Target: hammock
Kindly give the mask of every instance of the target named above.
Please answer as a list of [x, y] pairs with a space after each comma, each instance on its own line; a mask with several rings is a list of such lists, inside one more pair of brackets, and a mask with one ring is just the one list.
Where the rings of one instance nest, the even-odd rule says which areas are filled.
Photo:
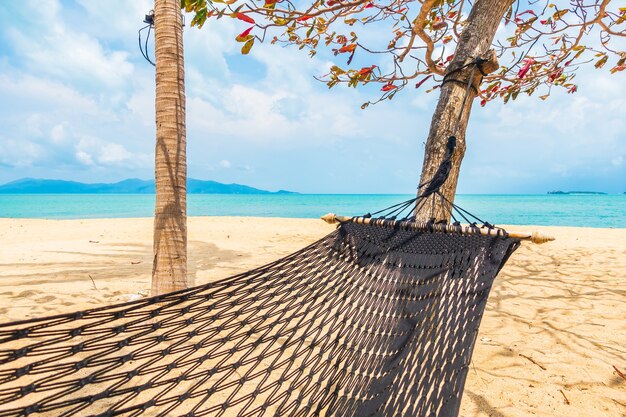
[[[418, 187], [420, 196], [378, 212], [353, 219], [330, 214], [325, 220], [340, 223], [337, 230], [300, 251], [252, 271], [198, 287], [133, 302], [67, 314], [0, 325], [0, 417], [37, 415], [62, 416], [241, 416], [355, 416], [457, 416], [474, 344], [492, 283], [502, 266], [524, 239], [542, 243], [553, 238], [510, 234], [485, 222], [447, 200], [439, 190], [450, 174], [460, 113], [452, 135], [448, 138], [444, 159], [432, 178]], [[426, 204], [439, 201], [453, 220], [454, 224], [416, 223], [415, 216]], [[474, 71], [481, 64], [478, 58], [466, 66], [473, 65], [463, 103], [464, 108]], [[470, 225], [463, 229], [453, 211]], [[408, 208], [409, 214], [396, 222]]]
[[419, 231], [408, 223], [391, 220], [367, 221], [360, 217], [341, 222], [337, 230], [309, 246], [273, 263], [227, 279], [165, 295], [102, 308], [0, 325], [0, 416], [68, 416], [220, 416], [457, 416], [478, 327], [494, 277], [521, 241], [500, 232], [487, 235], [476, 227], [464, 232], [451, 226], [435, 225]]

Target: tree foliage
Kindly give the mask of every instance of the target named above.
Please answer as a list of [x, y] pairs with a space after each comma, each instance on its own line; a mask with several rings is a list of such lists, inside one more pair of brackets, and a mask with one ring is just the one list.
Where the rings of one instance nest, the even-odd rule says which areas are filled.
[[[372, 83], [381, 83], [379, 101], [392, 98], [399, 91], [408, 87], [436, 89], [441, 83], [461, 36], [472, 2], [465, 0], [315, 0], [311, 3], [286, 0], [181, 0], [183, 9], [194, 14], [190, 25], [200, 28], [209, 20], [227, 17], [238, 19], [242, 25], [242, 31], [235, 40], [242, 43], [242, 53], [247, 54], [256, 42], [270, 39], [272, 43], [295, 46], [313, 56], [324, 47], [335, 56], [337, 61], [321, 79], [331, 88], [340, 83], [353, 87]], [[500, 70], [484, 77], [479, 94], [482, 104], [501, 97], [506, 102], [522, 93], [530, 95], [537, 92], [544, 100], [554, 87], [565, 88], [570, 94], [578, 90], [574, 80], [577, 68], [587, 63], [598, 69], [609, 68], [612, 74], [626, 70], [626, 51], [616, 49], [615, 39], [626, 37], [626, 7], [618, 7], [622, 2], [578, 0], [516, 0], [505, 15], [493, 46], [499, 56]], [[387, 33], [388, 37], [372, 36], [372, 25], [377, 25], [377, 33]]]

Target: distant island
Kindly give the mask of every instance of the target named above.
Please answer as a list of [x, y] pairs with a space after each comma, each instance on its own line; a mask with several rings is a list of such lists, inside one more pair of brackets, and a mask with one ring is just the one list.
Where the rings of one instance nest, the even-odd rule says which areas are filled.
[[[0, 185], [0, 194], [155, 194], [154, 180], [128, 179], [114, 183], [95, 183], [91, 184], [71, 181], [25, 178]], [[240, 184], [225, 184], [214, 181], [188, 178], [187, 183], [187, 193], [192, 194], [298, 194], [294, 192], [282, 190], [271, 192]]]
[[566, 191], [568, 192], [562, 191], [550, 191], [546, 194], [567, 195], [606, 195], [608, 194], [604, 192], [586, 191]]

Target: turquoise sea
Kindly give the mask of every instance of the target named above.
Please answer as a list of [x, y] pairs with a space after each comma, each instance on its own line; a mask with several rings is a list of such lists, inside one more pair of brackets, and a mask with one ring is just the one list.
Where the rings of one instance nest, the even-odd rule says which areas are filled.
[[[542, 225], [601, 227], [626, 228], [626, 195], [459, 195], [456, 200], [457, 204], [481, 218], [494, 224]], [[309, 194], [276, 195], [190, 194], [188, 198], [188, 215], [193, 216], [251, 216], [305, 218], [317, 218], [329, 212], [352, 216], [376, 211], [411, 198], [410, 195], [316, 195]], [[138, 194], [0, 194], [0, 218], [34, 218], [59, 219], [146, 217], [153, 215], [155, 195]]]

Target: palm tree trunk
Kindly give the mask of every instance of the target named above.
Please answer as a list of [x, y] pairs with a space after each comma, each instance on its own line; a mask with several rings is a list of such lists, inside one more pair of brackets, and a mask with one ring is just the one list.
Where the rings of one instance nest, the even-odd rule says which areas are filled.
[[[471, 88], [464, 108], [461, 108], [466, 89], [465, 83], [470, 76], [471, 68], [469, 67], [450, 75], [455, 79], [463, 82], [448, 82], [442, 85], [439, 100], [431, 124], [426, 146], [420, 184], [427, 182], [433, 177], [444, 157], [447, 139], [452, 133], [458, 117], [461, 112], [459, 126], [456, 134], [457, 142], [456, 150], [452, 159], [452, 168], [448, 179], [440, 188], [440, 193], [452, 203], [454, 200], [461, 163], [466, 150], [465, 134], [473, 100], [476, 96], [476, 92]], [[504, 15], [511, 5], [513, 0], [476, 0], [468, 17], [467, 24], [461, 35], [453, 59], [448, 68], [448, 72], [460, 67], [479, 56], [484, 57], [489, 50], [497, 29]], [[417, 221], [427, 221], [434, 217], [437, 220], [450, 220], [450, 214], [441, 203], [440, 197], [433, 195], [417, 212]], [[473, 86], [478, 87], [479, 82], [475, 82]]]
[[153, 248], [154, 254], [152, 277], [152, 296], [187, 288], [187, 240], [186, 217], [186, 147], [183, 34], [180, 0], [155, 0], [154, 8], [156, 75], [156, 135], [155, 168], [156, 199]]

